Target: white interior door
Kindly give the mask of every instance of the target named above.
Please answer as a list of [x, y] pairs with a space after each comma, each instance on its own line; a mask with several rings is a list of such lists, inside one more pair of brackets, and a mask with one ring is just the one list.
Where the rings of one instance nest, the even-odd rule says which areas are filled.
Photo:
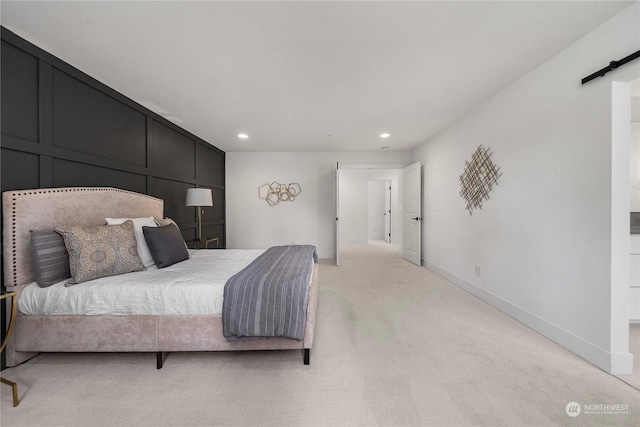
[[391, 181], [385, 181], [385, 195], [384, 199], [385, 201], [384, 213], [385, 219], [384, 217], [385, 225], [384, 238], [386, 242], [391, 243]]
[[421, 225], [422, 221], [421, 202], [422, 185], [421, 172], [421, 163], [417, 162], [404, 168], [403, 171], [403, 204], [403, 258], [417, 265], [421, 265]]
[[340, 170], [340, 163], [336, 163], [335, 178], [335, 239], [336, 245], [335, 249], [336, 253], [336, 266], [340, 266], [340, 243], [339, 208], [339, 204]]

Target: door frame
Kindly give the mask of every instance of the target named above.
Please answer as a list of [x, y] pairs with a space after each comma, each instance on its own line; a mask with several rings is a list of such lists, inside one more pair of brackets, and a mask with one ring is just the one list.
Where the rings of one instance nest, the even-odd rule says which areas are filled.
[[[350, 163], [335, 162], [335, 184], [334, 188], [335, 196], [335, 231], [336, 253], [335, 257], [336, 261], [336, 266], [340, 266], [340, 225], [339, 227], [340, 209], [339, 199], [340, 191], [340, 180], [343, 178], [340, 171], [347, 169], [381, 169], [379, 170], [393, 169], [401, 171], [407, 165], [403, 163]], [[402, 205], [402, 192], [398, 191], [398, 202], [401, 207]], [[400, 185], [401, 187], [402, 177], [402, 173], [399, 174]]]
[[388, 243], [392, 243], [392, 205], [392, 181], [386, 179], [385, 184], [384, 192], [385, 214], [384, 222], [385, 220], [384, 230], [384, 240]]
[[340, 202], [339, 204], [340, 196], [339, 198], [340, 192], [340, 162], [336, 162], [335, 175], [335, 224], [335, 260], [336, 266], [340, 266], [340, 224], [339, 220], [340, 212]]
[[[402, 254], [403, 258], [419, 266], [422, 266], [422, 230], [423, 226], [422, 205], [422, 163], [419, 161], [403, 167], [403, 182], [402, 189], [404, 204], [402, 211], [402, 231], [403, 235], [402, 246]], [[417, 233], [417, 243], [415, 248], [409, 247], [411, 243], [414, 239], [407, 239], [408, 234], [414, 237]], [[418, 192], [412, 196], [417, 196], [417, 200], [412, 200], [406, 196], [409, 189]], [[418, 174], [415, 180], [407, 180], [408, 173]], [[411, 200], [411, 204], [408, 200]]]
[[629, 216], [630, 208], [630, 172], [629, 168], [630, 158], [631, 107], [629, 100], [631, 96], [630, 81], [612, 81], [611, 86], [612, 129], [611, 154], [611, 270], [610, 295], [611, 306], [610, 317], [610, 346], [611, 358], [610, 374], [631, 374], [633, 370], [633, 356], [629, 351], [629, 291], [630, 269], [630, 220]]

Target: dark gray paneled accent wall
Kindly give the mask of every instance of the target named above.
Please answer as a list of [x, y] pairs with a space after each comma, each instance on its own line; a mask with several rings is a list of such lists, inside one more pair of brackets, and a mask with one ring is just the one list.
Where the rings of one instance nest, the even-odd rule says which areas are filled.
[[[78, 186], [105, 186], [121, 188], [162, 198], [165, 202], [165, 216], [173, 218], [179, 225], [186, 240], [196, 236], [196, 208], [185, 206], [186, 190], [192, 187], [205, 187], [213, 189], [214, 207], [205, 209], [203, 216], [203, 235], [219, 238], [220, 247], [225, 248], [225, 153], [205, 141], [190, 133], [2, 27], [1, 32], [1, 102], [0, 129], [1, 191], [35, 188]], [[5, 314], [3, 305], [1, 331], [5, 330]], [[131, 79], [141, 78], [132, 74]]]
[[38, 141], [38, 59], [11, 45], [3, 42], [1, 48], [1, 66], [2, 85], [1, 89], [2, 109], [2, 133], [32, 141]]
[[195, 237], [196, 217], [195, 208], [183, 206], [187, 188], [196, 186], [213, 188], [215, 207], [206, 209], [203, 218], [203, 233], [210, 237], [218, 237], [224, 248], [224, 152], [193, 135], [12, 33], [2, 27], [1, 64], [1, 122], [2, 191], [19, 189], [72, 186], [112, 186], [152, 195], [165, 199], [165, 214], [178, 222], [186, 238]]
[[52, 78], [52, 111], [53, 145], [67, 150], [145, 167], [147, 163], [146, 136], [146, 115], [91, 86], [57, 69], [53, 69]]

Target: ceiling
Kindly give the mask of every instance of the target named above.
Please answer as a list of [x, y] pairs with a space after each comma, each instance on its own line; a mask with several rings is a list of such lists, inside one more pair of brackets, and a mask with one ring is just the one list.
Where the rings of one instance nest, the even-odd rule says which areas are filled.
[[[225, 151], [332, 151], [409, 150], [419, 145], [631, 4], [617, 1], [516, 1], [334, 2], [301, 1], [297, 2], [150, 2], [1, 2], [1, 20], [6, 28]], [[241, 131], [250, 137], [243, 140], [236, 138]], [[383, 131], [391, 135], [385, 139], [378, 137]], [[597, 70], [583, 70], [585, 75]]]

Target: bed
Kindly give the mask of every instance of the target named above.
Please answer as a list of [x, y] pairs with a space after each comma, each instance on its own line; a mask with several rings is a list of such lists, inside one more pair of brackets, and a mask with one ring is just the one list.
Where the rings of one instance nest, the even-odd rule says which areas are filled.
[[[224, 337], [221, 313], [212, 314], [204, 310], [192, 312], [172, 306], [167, 310], [150, 310], [135, 313], [90, 310], [81, 314], [69, 314], [52, 310], [59, 304], [53, 304], [42, 314], [27, 314], [34, 303], [34, 272], [31, 264], [30, 245], [30, 230], [45, 230], [57, 227], [104, 224], [105, 218], [133, 218], [146, 217], [163, 218], [163, 201], [150, 196], [109, 187], [74, 187], [3, 192], [3, 262], [5, 287], [17, 292], [20, 310], [17, 316], [15, 326], [6, 349], [6, 362], [8, 366], [14, 366], [42, 352], [156, 352], [158, 369], [162, 367], [164, 353], [187, 351], [302, 350], [304, 364], [310, 364], [310, 351], [313, 343], [318, 290], [318, 265], [313, 263], [308, 295], [303, 335], [301, 340], [279, 337], [240, 339], [231, 340]], [[190, 252], [190, 260], [174, 266], [172, 275], [179, 274], [181, 269], [190, 269], [204, 258], [210, 257], [220, 264], [227, 258], [237, 256], [246, 264], [262, 251], [202, 250]], [[49, 292], [83, 292], [83, 287], [90, 288], [91, 281], [69, 287], [60, 284], [41, 289]], [[146, 271], [124, 274], [117, 279], [134, 283], [139, 277], [160, 273], [151, 268]], [[240, 267], [236, 266], [225, 274], [231, 274]], [[211, 271], [211, 278], [218, 273]]]

